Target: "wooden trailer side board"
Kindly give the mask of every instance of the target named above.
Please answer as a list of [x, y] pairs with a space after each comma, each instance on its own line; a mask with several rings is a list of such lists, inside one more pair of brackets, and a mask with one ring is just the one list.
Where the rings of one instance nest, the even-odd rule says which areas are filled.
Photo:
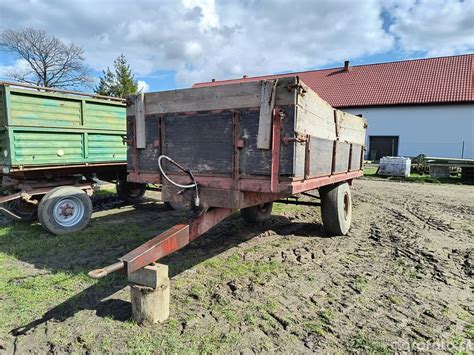
[[[158, 114], [180, 113], [206, 111], [239, 109], [250, 108], [259, 108], [261, 104], [262, 86], [261, 81], [257, 81], [227, 85], [166, 91], [145, 94], [145, 115]], [[294, 104], [295, 98], [295, 91], [286, 89], [286, 86], [294, 82], [295, 78], [281, 78], [278, 83], [279, 89], [275, 98], [275, 106], [284, 106]], [[133, 116], [134, 111], [130, 111]]]
[[[144, 94], [144, 116], [137, 115], [136, 104], [127, 107], [129, 144], [128, 151], [128, 169], [131, 173], [129, 181], [157, 183], [161, 181], [157, 161], [160, 154], [166, 155], [208, 182], [215, 178], [223, 186], [239, 187], [242, 191], [264, 191], [259, 183], [282, 183], [286, 181], [299, 181], [353, 172], [352, 177], [361, 171], [366, 122], [363, 118], [339, 111], [332, 107], [295, 76], [275, 79], [207, 87]], [[177, 178], [180, 174], [174, 166], [164, 161], [164, 169]], [[258, 179], [258, 184], [238, 184], [246, 179]], [[140, 127], [144, 127], [144, 147], [139, 141]], [[277, 156], [274, 150], [275, 134], [279, 143]], [[280, 160], [275, 165], [274, 156]], [[342, 181], [340, 175], [335, 181]], [[136, 103], [136, 99], [129, 100]]]
[[301, 88], [297, 96], [295, 133], [307, 136], [309, 148], [305, 151], [297, 150], [295, 159], [296, 165], [294, 169], [296, 177], [302, 177], [301, 166], [303, 162], [309, 160], [309, 170], [303, 176], [308, 177], [316, 177], [355, 170], [359, 170], [361, 166], [362, 153], [367, 125], [365, 120], [361, 117], [335, 109], [316, 94], [313, 90], [300, 81]]

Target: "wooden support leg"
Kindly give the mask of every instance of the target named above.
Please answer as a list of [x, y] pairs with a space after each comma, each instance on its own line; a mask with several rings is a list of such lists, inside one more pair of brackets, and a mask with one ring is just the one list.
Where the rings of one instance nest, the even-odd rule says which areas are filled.
[[168, 265], [154, 264], [145, 267], [129, 275], [129, 280], [131, 283], [131, 292], [132, 314], [133, 319], [139, 324], [152, 324], [165, 321], [169, 316], [170, 288], [170, 282], [168, 276]]

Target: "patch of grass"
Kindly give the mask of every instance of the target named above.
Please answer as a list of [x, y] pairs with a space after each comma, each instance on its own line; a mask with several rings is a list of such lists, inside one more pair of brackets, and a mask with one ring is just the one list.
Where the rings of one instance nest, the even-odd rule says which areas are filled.
[[36, 275], [32, 275], [23, 268], [15, 266], [6, 266], [3, 262], [0, 266], [2, 272], [0, 275], [0, 298], [2, 298], [2, 302], [0, 302], [0, 331], [13, 327], [19, 326], [39, 317], [46, 311], [53, 306], [73, 296], [80, 290], [94, 283], [85, 273], [74, 275], [66, 272], [46, 273], [40, 273]]
[[464, 330], [465, 333], [470, 340], [474, 340], [474, 319], [471, 319], [465, 327]]
[[319, 319], [320, 319], [322, 323], [329, 325], [331, 323], [333, 316], [332, 312], [329, 310], [322, 310], [318, 312]]
[[310, 332], [320, 336], [322, 336], [327, 333], [326, 332], [323, 328], [320, 323], [316, 322], [305, 322], [303, 325], [304, 329]]
[[393, 352], [389, 347], [379, 342], [373, 340], [361, 331], [359, 331], [355, 336], [350, 339], [348, 346], [348, 351], [353, 352], [356, 350], [361, 350], [365, 353], [372, 354], [392, 354]]
[[276, 214], [280, 214], [292, 212], [298, 212], [303, 211], [305, 207], [301, 205], [297, 205], [280, 203], [273, 203], [272, 213]]
[[379, 166], [369, 165], [364, 167], [364, 177], [373, 178], [378, 178], [390, 180], [398, 180], [410, 182], [427, 183], [435, 183], [442, 184], [440, 183], [447, 184], [445, 183], [452, 184], [462, 184], [461, 178], [460, 176], [456, 176], [448, 178], [433, 178], [428, 174], [411, 173], [409, 177], [394, 177], [376, 174], [378, 167]]
[[361, 275], [359, 275], [355, 278], [354, 282], [354, 286], [358, 291], [362, 292], [366, 286], [368, 282], [367, 278]]
[[165, 354], [193, 354], [197, 353], [201, 354], [222, 353], [229, 351], [237, 346], [241, 338], [239, 334], [235, 332], [222, 332], [214, 327], [209, 327], [204, 334], [197, 336], [184, 333], [180, 334], [174, 331], [170, 331], [166, 327], [158, 332], [154, 330], [154, 327], [147, 328], [139, 327], [140, 328], [132, 333], [126, 340], [126, 353], [135, 354], [149, 354], [158, 352]]
[[116, 188], [114, 184], [108, 184], [104, 185], [100, 185], [95, 187], [94, 190], [94, 196], [98, 196], [102, 197], [111, 196], [117, 195], [116, 190]]
[[391, 295], [388, 296], [388, 298], [393, 304], [400, 305], [402, 304], [402, 300], [399, 296], [391, 294]]
[[361, 258], [359, 256], [355, 255], [346, 255], [348, 256], [344, 256], [339, 259], [341, 263], [356, 263], [361, 261]]
[[227, 307], [224, 307], [221, 312], [224, 316], [228, 322], [232, 323], [238, 320], [237, 312], [231, 308]]
[[195, 284], [190, 288], [189, 293], [189, 295], [196, 299], [203, 299], [207, 293], [208, 291], [208, 289], [201, 284]]
[[248, 311], [250, 312], [246, 312], [244, 316], [244, 322], [249, 325], [255, 325], [257, 321], [257, 318], [255, 316], [253, 311]]
[[266, 303], [266, 310], [270, 311], [274, 311], [277, 307], [277, 305], [275, 301], [273, 300], [268, 300]]
[[265, 260], [251, 261], [244, 260], [238, 255], [235, 255], [225, 258], [214, 257], [203, 262], [203, 265], [207, 268], [212, 269], [219, 273], [219, 277], [221, 281], [228, 281], [233, 279], [250, 278], [254, 279], [257, 282], [261, 282], [269, 274], [273, 274], [277, 273], [283, 269], [283, 265], [281, 263], [274, 261], [263, 261]]
[[379, 166], [368, 165], [366, 166], [364, 166], [363, 170], [364, 176], [370, 177], [377, 176], [376, 174], [378, 167]]

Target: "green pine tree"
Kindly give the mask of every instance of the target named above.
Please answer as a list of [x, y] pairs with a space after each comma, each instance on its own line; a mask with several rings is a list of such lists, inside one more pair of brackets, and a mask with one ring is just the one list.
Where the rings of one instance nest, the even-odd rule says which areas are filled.
[[116, 96], [114, 95], [115, 79], [115, 74], [111, 71], [109, 67], [107, 67], [107, 69], [103, 71], [103, 75], [100, 79], [98, 86], [94, 90], [96, 94], [107, 96]]
[[99, 84], [95, 89], [96, 94], [116, 97], [125, 98], [129, 95], [134, 94], [138, 92], [138, 84], [124, 55], [122, 53], [114, 62], [114, 67], [115, 71], [113, 73], [109, 68], [103, 71], [103, 75], [100, 79]]

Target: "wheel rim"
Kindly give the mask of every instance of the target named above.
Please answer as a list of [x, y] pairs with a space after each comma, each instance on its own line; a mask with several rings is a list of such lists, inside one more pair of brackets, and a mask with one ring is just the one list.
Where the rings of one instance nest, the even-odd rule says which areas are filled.
[[346, 192], [344, 195], [344, 199], [343, 203], [344, 207], [344, 219], [347, 220], [349, 213], [350, 207], [349, 194]]
[[63, 227], [70, 227], [74, 226], [79, 223], [82, 219], [84, 215], [85, 211], [84, 206], [82, 202], [79, 198], [73, 196], [69, 196], [61, 199], [57, 201], [53, 208], [53, 218], [57, 224]]

